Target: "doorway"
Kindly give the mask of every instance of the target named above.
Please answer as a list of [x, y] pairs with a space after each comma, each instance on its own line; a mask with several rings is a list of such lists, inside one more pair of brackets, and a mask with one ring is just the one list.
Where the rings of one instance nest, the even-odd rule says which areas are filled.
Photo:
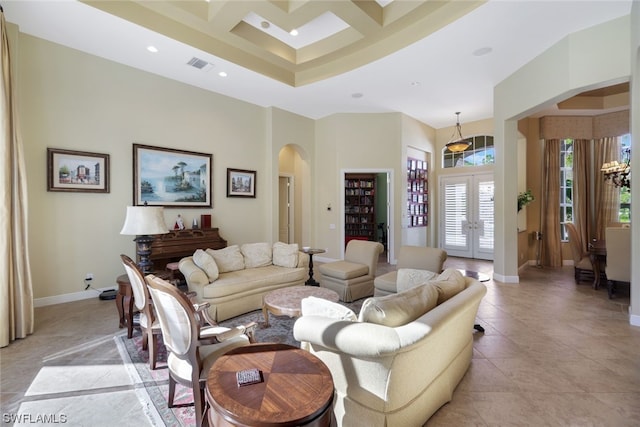
[[286, 243], [292, 243], [295, 241], [294, 230], [294, 181], [294, 177], [289, 175], [279, 175], [279, 224], [278, 228], [279, 234], [279, 241]]
[[494, 183], [493, 174], [465, 175], [441, 177], [440, 182], [441, 205], [440, 209], [442, 221], [441, 236], [442, 247], [451, 256], [489, 260], [493, 260], [494, 254]]
[[[371, 234], [365, 239], [379, 242], [384, 246], [385, 250], [381, 256], [388, 264], [393, 258], [393, 183], [393, 175], [391, 170], [343, 170], [341, 176], [341, 186], [342, 190], [341, 195], [341, 225], [342, 235], [341, 254], [343, 259], [347, 241], [354, 237], [352, 230], [366, 228], [371, 230]], [[354, 212], [363, 213], [362, 207], [354, 206], [352, 198], [359, 193], [358, 188], [352, 188], [352, 181], [347, 176], [357, 177], [356, 182], [365, 176], [370, 176], [375, 182], [372, 193], [368, 188], [361, 196], [372, 199], [368, 201], [373, 207], [374, 216], [366, 219], [367, 225], [353, 222], [362, 220], [363, 215], [354, 215]], [[366, 207], [368, 213], [371, 207]], [[363, 238], [362, 235], [355, 238]]]

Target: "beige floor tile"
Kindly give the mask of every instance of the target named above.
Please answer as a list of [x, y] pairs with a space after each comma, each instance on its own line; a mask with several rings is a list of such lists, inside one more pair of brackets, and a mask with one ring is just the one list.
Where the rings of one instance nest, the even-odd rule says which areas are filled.
[[605, 427], [614, 426], [618, 427], [627, 426], [631, 426], [626, 418], [618, 413], [593, 395], [589, 393], [524, 393], [523, 395], [535, 408], [545, 422], [544, 425], [555, 426], [600, 426]]
[[640, 397], [640, 393], [591, 393], [594, 397], [603, 402], [617, 414], [622, 421], [621, 426], [632, 426], [636, 427], [640, 425]]
[[504, 359], [492, 358], [491, 361], [504, 375], [517, 385], [520, 391], [539, 392], [582, 392], [586, 391], [584, 388], [572, 381], [570, 376], [566, 375], [564, 371], [558, 365], [558, 361], [539, 360], [531, 358], [514, 358]]
[[540, 426], [545, 425], [544, 420], [530, 401], [519, 393], [511, 392], [484, 392], [480, 393], [474, 393], [470, 403], [477, 413], [481, 420], [489, 426]]

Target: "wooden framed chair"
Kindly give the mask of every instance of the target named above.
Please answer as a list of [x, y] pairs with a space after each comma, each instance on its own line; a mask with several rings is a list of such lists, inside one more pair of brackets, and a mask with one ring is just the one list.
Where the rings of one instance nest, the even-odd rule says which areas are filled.
[[574, 276], [576, 283], [583, 281], [593, 282], [594, 278], [594, 271], [592, 262], [588, 253], [585, 249], [585, 247], [574, 224], [572, 223], [565, 223], [569, 238], [569, 243], [571, 248], [574, 265]]
[[135, 307], [140, 312], [139, 320], [139, 324], [142, 334], [142, 350], [149, 350], [149, 364], [151, 371], [156, 368], [158, 345], [158, 337], [161, 333], [160, 325], [156, 318], [150, 298], [146, 283], [142, 272], [131, 258], [121, 253], [120, 257], [131, 285]]
[[205, 406], [203, 389], [205, 385], [209, 370], [217, 358], [232, 349], [250, 344], [253, 340], [253, 332], [257, 326], [254, 322], [250, 324], [236, 327], [232, 329], [218, 326], [201, 327], [196, 314], [196, 309], [187, 296], [167, 281], [150, 274], [145, 277], [151, 297], [152, 297], [168, 354], [167, 364], [169, 373], [169, 385], [168, 406], [173, 408], [176, 382], [192, 389], [195, 409], [197, 427], [202, 424]]

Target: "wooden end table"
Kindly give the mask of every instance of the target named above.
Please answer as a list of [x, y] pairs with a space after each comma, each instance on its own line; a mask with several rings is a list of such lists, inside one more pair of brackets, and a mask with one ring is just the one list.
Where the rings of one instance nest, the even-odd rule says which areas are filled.
[[265, 321], [265, 326], [269, 327], [269, 320], [268, 313], [270, 312], [274, 315], [286, 315], [290, 317], [299, 317], [301, 314], [301, 303], [302, 299], [311, 296], [325, 299], [334, 302], [339, 302], [339, 295], [334, 291], [329, 289], [318, 287], [294, 286], [278, 289], [270, 292], [264, 295], [262, 309]]
[[[594, 276], [593, 289], [599, 289], [603, 275], [606, 279], [605, 268], [606, 270], [606, 259], [607, 253], [605, 240], [599, 240], [595, 239], [588, 244], [588, 250], [593, 269]], [[609, 296], [611, 296], [611, 292], [609, 288]]]
[[[209, 371], [205, 389], [206, 399], [210, 406], [207, 416], [210, 425], [218, 427], [243, 426], [275, 427], [280, 426], [304, 426], [325, 427], [334, 425], [332, 406], [334, 395], [334, 386], [330, 371], [320, 359], [305, 350], [284, 344], [254, 344], [233, 349], [217, 359]], [[261, 372], [263, 381], [255, 384], [238, 386], [236, 378], [236, 372], [256, 367]]]
[[310, 248], [308, 249], [304, 249], [301, 251], [309, 255], [309, 277], [305, 284], [305, 285], [310, 286], [319, 286], [319, 284], [313, 277], [313, 255], [327, 252], [323, 249], [314, 249]]
[[[133, 317], [136, 311], [137, 311], [134, 304], [134, 297], [129, 278], [127, 274], [122, 274], [116, 278], [118, 289], [115, 300], [119, 316], [119, 328], [127, 328], [127, 337], [132, 338], [134, 324], [133, 321]], [[165, 280], [170, 278], [170, 272], [162, 271], [156, 271], [151, 273]]]

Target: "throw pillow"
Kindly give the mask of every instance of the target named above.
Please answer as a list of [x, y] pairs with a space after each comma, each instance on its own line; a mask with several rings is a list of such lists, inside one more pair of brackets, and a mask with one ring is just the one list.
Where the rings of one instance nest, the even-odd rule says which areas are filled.
[[402, 292], [381, 297], [372, 297], [364, 301], [358, 317], [358, 321], [378, 324], [393, 327], [401, 326], [413, 321], [433, 308], [437, 305], [438, 297], [438, 291], [433, 285], [425, 284]]
[[217, 265], [213, 257], [202, 249], [198, 249], [193, 255], [193, 259], [195, 264], [200, 268], [205, 271], [209, 279], [210, 284], [217, 279], [219, 275], [219, 270]]
[[244, 259], [239, 247], [236, 244], [219, 250], [207, 249], [206, 252], [213, 257], [218, 267], [220, 273], [230, 272], [244, 269]]
[[240, 249], [244, 259], [244, 268], [254, 268], [268, 266], [272, 264], [272, 249], [270, 244], [266, 243], [250, 243], [241, 245]]
[[440, 304], [454, 296], [465, 288], [465, 279], [461, 272], [456, 269], [450, 268], [445, 270], [436, 278], [428, 282], [437, 288], [438, 292], [438, 304]]
[[426, 283], [430, 280], [435, 278], [439, 274], [426, 270], [415, 269], [407, 268], [399, 268], [397, 272], [396, 289], [398, 293]]
[[301, 311], [303, 316], [313, 315], [331, 318], [332, 319], [340, 320], [357, 321], [357, 316], [353, 311], [347, 307], [340, 304], [317, 297], [309, 296], [301, 300]]
[[295, 243], [291, 244], [286, 244], [282, 242], [276, 242], [273, 246], [273, 264], [277, 266], [292, 268], [297, 267], [299, 254], [298, 255], [299, 249], [298, 244]]

